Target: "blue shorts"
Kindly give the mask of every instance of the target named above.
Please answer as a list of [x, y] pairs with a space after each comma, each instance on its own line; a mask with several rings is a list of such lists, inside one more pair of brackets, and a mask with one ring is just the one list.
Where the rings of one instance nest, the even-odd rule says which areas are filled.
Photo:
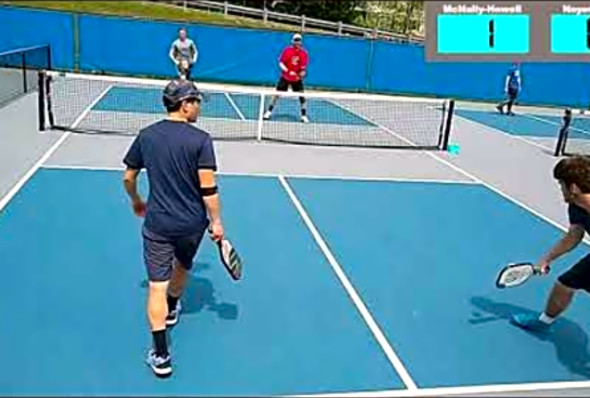
[[155, 282], [168, 281], [170, 279], [175, 261], [179, 263], [184, 269], [191, 271], [193, 260], [206, 230], [206, 226], [200, 231], [194, 234], [178, 238], [168, 238], [157, 234], [143, 227], [142, 235], [143, 235], [144, 260], [149, 280]]
[[511, 100], [515, 100], [517, 97], [519, 92], [517, 88], [508, 88], [508, 90], [507, 94], [509, 99]]

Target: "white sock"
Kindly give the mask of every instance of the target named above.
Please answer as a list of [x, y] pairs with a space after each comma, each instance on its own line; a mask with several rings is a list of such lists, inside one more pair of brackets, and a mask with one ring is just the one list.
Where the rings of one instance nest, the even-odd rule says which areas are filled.
[[544, 312], [540, 315], [539, 320], [542, 322], [548, 324], [552, 324], [555, 320], [555, 318], [550, 317]]

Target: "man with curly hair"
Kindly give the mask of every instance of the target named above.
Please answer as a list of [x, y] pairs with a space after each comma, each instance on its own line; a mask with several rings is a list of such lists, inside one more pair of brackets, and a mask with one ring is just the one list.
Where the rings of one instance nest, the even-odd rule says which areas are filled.
[[[590, 232], [590, 158], [579, 156], [560, 160], [554, 168], [553, 174], [560, 186], [564, 200], [568, 204], [569, 228], [567, 232], [547, 254], [540, 260], [539, 265], [543, 273], [548, 273], [552, 262], [561, 256], [577, 247], [584, 237], [585, 232]], [[544, 332], [549, 330], [555, 319], [567, 309], [577, 291], [582, 290], [590, 293], [590, 254], [587, 254], [568, 270], [559, 276], [552, 289], [543, 312], [539, 315], [531, 314], [518, 314], [512, 318], [512, 322], [518, 326], [530, 330]]]

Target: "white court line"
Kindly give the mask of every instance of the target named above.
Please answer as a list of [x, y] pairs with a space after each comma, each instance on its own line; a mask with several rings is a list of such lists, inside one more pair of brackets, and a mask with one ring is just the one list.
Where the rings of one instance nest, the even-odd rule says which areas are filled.
[[[312, 179], [347, 180], [351, 181], [384, 182], [416, 183], [460, 185], [481, 185], [477, 182], [472, 180], [429, 179], [424, 178], [388, 177], [373, 177], [353, 176], [329, 175], [277, 173], [253, 172], [229, 172], [217, 171], [217, 175], [253, 177], [261, 177], [276, 178], [281, 175], [289, 178]], [[42, 166], [45, 169], [72, 170], [105, 171], [124, 171], [126, 167], [122, 166], [115, 167], [103, 166], [63, 165], [55, 165], [50, 163]]]
[[530, 140], [518, 135], [507, 132], [502, 130], [474, 120], [472, 120], [466, 117], [455, 114], [454, 117], [462, 119], [465, 122], [470, 122], [494, 131], [495, 132], [502, 134], [512, 139], [518, 140], [530, 145], [553, 152], [556, 149]]
[[243, 120], [246, 120], [245, 116], [243, 114], [239, 109], [227, 91], [224, 94], [231, 105], [237, 113], [239, 117]]
[[68, 137], [72, 133], [66, 132], [53, 144], [23, 176], [17, 182], [0, 201], [0, 213], [9, 202], [35, 173], [48, 158], [59, 148]]
[[451, 396], [469, 394], [486, 394], [495, 393], [528, 392], [560, 390], [586, 388], [590, 387], [590, 381], [576, 381], [572, 382], [559, 382], [508, 384], [487, 385], [473, 386], [428, 388], [413, 390], [390, 390], [361, 392], [343, 393], [328, 393], [316, 394], [294, 395], [286, 395], [285, 397], [311, 397], [315, 398], [324, 397], [334, 397], [353, 398], [372, 397], [376, 398], [387, 397], [417, 397], [440, 396]]
[[77, 128], [78, 126], [81, 122], [88, 114], [92, 109], [107, 93], [113, 86], [111, 83], [110, 85], [108, 85], [106, 89], [93, 100], [83, 111], [74, 122], [71, 126], [70, 128]]
[[[548, 223], [561, 230], [567, 232], [568, 228], [552, 219], [535, 210], [531, 207], [527, 205], [496, 187], [473, 174], [431, 152], [432, 151], [421, 150], [421, 152], [439, 162], [482, 185], [519, 206]], [[358, 115], [359, 116], [383, 129], [393, 135], [411, 144], [411, 142], [388, 128], [379, 123], [376, 122], [370, 118]], [[590, 244], [590, 238], [585, 238], [584, 242]]]
[[[21, 178], [8, 192], [0, 201], [0, 211], [2, 211], [9, 202], [35, 173], [55, 152], [65, 141], [70, 136], [71, 132], [66, 132], [55, 142]], [[75, 129], [83, 119], [103, 96], [109, 91], [112, 85], [109, 85], [101, 95], [100, 95], [86, 108], [83, 111], [70, 127]]]
[[367, 308], [340, 266], [323, 239], [299, 200], [287, 182], [284, 176], [279, 176], [278, 178], [303, 220], [312, 234], [316, 242], [347, 292], [389, 360], [404, 383], [408, 390], [416, 390], [417, 386], [411, 377], [403, 364], [396, 354]]
[[348, 107], [344, 105], [336, 103], [331, 100], [327, 99], [327, 102], [330, 102], [334, 104], [334, 105], [343, 109], [350, 113], [351, 113], [362, 119], [383, 129], [389, 133], [390, 134], [411, 145], [412, 146], [417, 147], [417, 145], [411, 141], [400, 135], [396, 133], [391, 130], [386, 128], [379, 123], [377, 123], [370, 119], [352, 110]]
[[[534, 116], [525, 114], [520, 115], [528, 118], [546, 123], [555, 125], [557, 126], [561, 126], [561, 124], [553, 121]], [[583, 134], [590, 135], [590, 131], [584, 130], [574, 127], [570, 125], [569, 130], [570, 128], [570, 130], [579, 132]], [[573, 117], [572, 120], [572, 124], [574, 120], [574, 118]]]

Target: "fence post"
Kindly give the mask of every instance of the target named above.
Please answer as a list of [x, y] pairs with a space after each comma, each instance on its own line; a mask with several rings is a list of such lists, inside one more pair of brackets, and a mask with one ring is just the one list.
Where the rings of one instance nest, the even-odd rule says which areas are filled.
[[306, 21], [305, 15], [302, 15], [301, 18], [301, 31], [304, 32], [305, 28], [305, 19]]
[[229, 10], [228, 2], [226, 1], [224, 1], [224, 16], [227, 16], [229, 11], [228, 8]]
[[73, 41], [74, 69], [77, 73], [80, 69], [80, 39], [79, 18], [79, 14], [76, 13], [72, 14], [73, 20]]
[[187, 10], [187, 0], [184, 0], [183, 3], [183, 11], [186, 12]]
[[368, 57], [367, 61], [365, 81], [365, 92], [370, 92], [371, 90], [371, 77], [373, 68], [374, 54], [374, 46], [375, 40], [371, 38], [369, 41], [370, 45]]
[[264, 8], [263, 13], [263, 22], [266, 23], [267, 23], [268, 19], [268, 12], [267, 8]]
[[46, 53], [47, 59], [47, 70], [52, 70], [52, 61], [51, 50], [51, 46], [48, 44], [46, 48], [47, 55]]
[[338, 21], [338, 34], [339, 36], [342, 35], [342, 28], [343, 24], [342, 21]]

